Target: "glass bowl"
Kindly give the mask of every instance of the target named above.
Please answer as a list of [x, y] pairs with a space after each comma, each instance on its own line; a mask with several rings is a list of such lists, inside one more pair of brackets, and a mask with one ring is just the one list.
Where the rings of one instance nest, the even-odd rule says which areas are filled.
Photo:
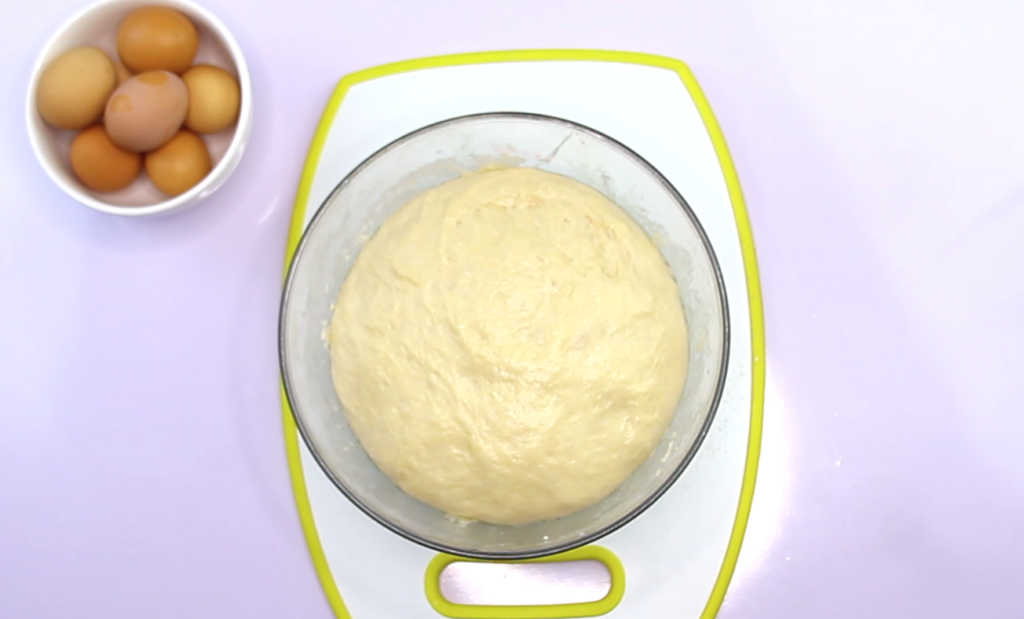
[[[316, 212], [299, 243], [285, 282], [279, 326], [280, 361], [285, 391], [301, 435], [324, 472], [357, 507], [391, 531], [430, 548], [462, 556], [489, 559], [520, 559], [549, 555], [587, 544], [623, 526], [655, 502], [677, 479], [694, 456], [710, 426], [722, 392], [728, 353], [728, 310], [720, 269], [706, 235], [685, 200], [660, 173], [633, 151], [604, 134], [563, 119], [524, 113], [489, 113], [454, 118], [416, 130], [377, 151], [342, 180]], [[656, 451], [617, 489], [595, 505], [561, 518], [514, 526], [469, 522], [454, 518], [406, 494], [374, 465], [350, 427], [332, 383], [326, 334], [339, 291], [361, 247], [386, 218], [419, 193], [471, 171], [494, 166], [536, 168], [568, 176], [597, 189], [635, 218], [659, 247], [677, 280], [688, 326], [689, 363], [684, 391], [673, 419]]]

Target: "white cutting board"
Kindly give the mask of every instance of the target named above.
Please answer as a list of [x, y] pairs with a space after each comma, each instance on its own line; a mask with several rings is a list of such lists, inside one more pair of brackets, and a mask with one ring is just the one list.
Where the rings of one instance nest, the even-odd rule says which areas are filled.
[[[618, 555], [625, 572], [625, 595], [606, 616], [634, 619], [708, 619], [717, 613], [738, 555], [753, 492], [760, 441], [764, 383], [764, 333], [754, 247], [738, 183], [723, 138], [698, 84], [684, 63], [667, 58], [620, 52], [542, 50], [472, 54], [423, 59], [368, 69], [342, 78], [328, 106], [312, 144], [297, 199], [287, 255], [289, 261], [307, 223], [340, 180], [368, 156], [398, 137], [429, 124], [465, 114], [501, 111], [530, 112], [565, 118], [601, 131], [630, 147], [657, 168], [685, 198], [705, 230], [719, 260], [729, 303], [731, 334], [727, 381], [715, 420], [695, 459], [667, 493], [634, 521], [596, 543]], [[423, 619], [441, 617], [425, 596], [425, 568], [438, 554], [390, 533], [351, 504], [320, 469], [301, 439], [285, 403], [285, 433], [295, 494], [312, 557], [330, 602], [339, 617]], [[496, 608], [479, 608], [478, 616], [511, 616]]]

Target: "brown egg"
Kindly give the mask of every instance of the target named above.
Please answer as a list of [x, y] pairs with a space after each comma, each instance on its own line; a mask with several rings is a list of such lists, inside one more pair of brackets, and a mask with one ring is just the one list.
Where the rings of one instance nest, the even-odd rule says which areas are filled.
[[181, 130], [165, 145], [145, 155], [145, 169], [150, 179], [159, 190], [170, 196], [175, 196], [185, 192], [201, 181], [212, 170], [212, 163], [208, 150], [200, 137], [187, 130]]
[[120, 148], [108, 136], [103, 126], [97, 125], [82, 131], [72, 141], [70, 153], [70, 162], [75, 176], [88, 187], [96, 191], [107, 192], [120, 190], [131, 184], [138, 175], [142, 166], [142, 157], [137, 153]]
[[65, 52], [52, 61], [40, 75], [36, 92], [36, 104], [42, 118], [52, 126], [63, 129], [80, 129], [88, 126], [100, 119], [109, 96], [116, 86], [116, 76], [113, 64], [105, 53], [94, 47], [78, 47]]
[[189, 91], [189, 110], [184, 122], [186, 127], [199, 133], [215, 133], [228, 128], [237, 121], [240, 105], [240, 89], [238, 83], [233, 76], [221, 68], [209, 65], [196, 65], [187, 71], [182, 77]]
[[104, 122], [111, 139], [121, 147], [138, 152], [144, 152], [155, 149], [167, 142], [180, 128], [188, 110], [188, 90], [181, 78], [167, 71], [153, 71], [140, 74], [128, 80], [116, 89], [107, 104]]
[[192, 22], [179, 11], [165, 7], [150, 6], [135, 10], [122, 21], [117, 31], [117, 48], [119, 56], [128, 68], [134, 72], [165, 70], [179, 74], [183, 73], [191, 66], [199, 46], [199, 34]]
[[133, 73], [119, 60], [114, 60], [113, 63], [117, 79], [117, 84], [120, 85], [132, 77], [133, 77]]

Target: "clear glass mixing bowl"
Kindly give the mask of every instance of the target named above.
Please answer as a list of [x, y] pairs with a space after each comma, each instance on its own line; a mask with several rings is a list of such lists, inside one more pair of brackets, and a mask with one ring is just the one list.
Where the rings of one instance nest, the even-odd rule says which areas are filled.
[[[589, 543], [623, 526], [656, 501], [687, 468], [709, 428], [723, 388], [728, 350], [728, 313], [720, 270], [706, 235], [684, 199], [661, 174], [634, 152], [606, 135], [563, 119], [523, 113], [491, 113], [456, 118], [424, 127], [380, 149], [344, 178], [319, 209], [304, 233], [289, 269], [283, 296], [279, 328], [280, 361], [286, 394], [302, 437], [329, 479], [362, 511], [395, 533], [433, 549], [469, 557], [493, 559], [529, 558], [557, 553]], [[486, 166], [529, 166], [561, 174], [595, 187], [635, 218], [660, 248], [679, 285], [689, 332], [689, 363], [685, 389], [674, 418], [656, 451], [614, 493], [588, 508], [562, 518], [516, 526], [459, 521], [403, 492], [375, 466], [350, 428], [331, 381], [329, 352], [325, 337], [337, 295], [361, 247], [386, 218], [422, 191]]]

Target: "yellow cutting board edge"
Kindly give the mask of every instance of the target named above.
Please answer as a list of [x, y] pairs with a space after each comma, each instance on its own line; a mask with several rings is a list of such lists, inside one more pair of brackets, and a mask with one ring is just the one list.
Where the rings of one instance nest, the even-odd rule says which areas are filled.
[[[308, 153], [296, 199], [285, 254], [285, 274], [305, 228], [306, 207], [322, 150], [335, 117], [348, 90], [356, 84], [400, 73], [432, 68], [477, 64], [540, 61], [581, 61], [635, 64], [663, 68], [678, 74], [696, 105], [711, 139], [726, 183], [739, 235], [749, 297], [752, 346], [752, 380], [750, 430], [739, 503], [725, 557], [701, 619], [714, 619], [722, 603], [739, 556], [753, 498], [760, 452], [766, 375], [765, 340], [762, 300], [754, 241], [739, 181], [726, 142], [712, 110], [697, 81], [686, 64], [676, 59], [643, 53], [597, 50], [524, 50], [460, 54], [423, 58], [378, 66], [349, 74], [340, 80], [322, 116]], [[281, 391], [286, 448], [294, 495], [304, 533], [315, 568], [330, 604], [339, 619], [352, 619], [335, 583], [318, 536], [305, 485], [300, 457], [298, 431], [282, 384]]]

